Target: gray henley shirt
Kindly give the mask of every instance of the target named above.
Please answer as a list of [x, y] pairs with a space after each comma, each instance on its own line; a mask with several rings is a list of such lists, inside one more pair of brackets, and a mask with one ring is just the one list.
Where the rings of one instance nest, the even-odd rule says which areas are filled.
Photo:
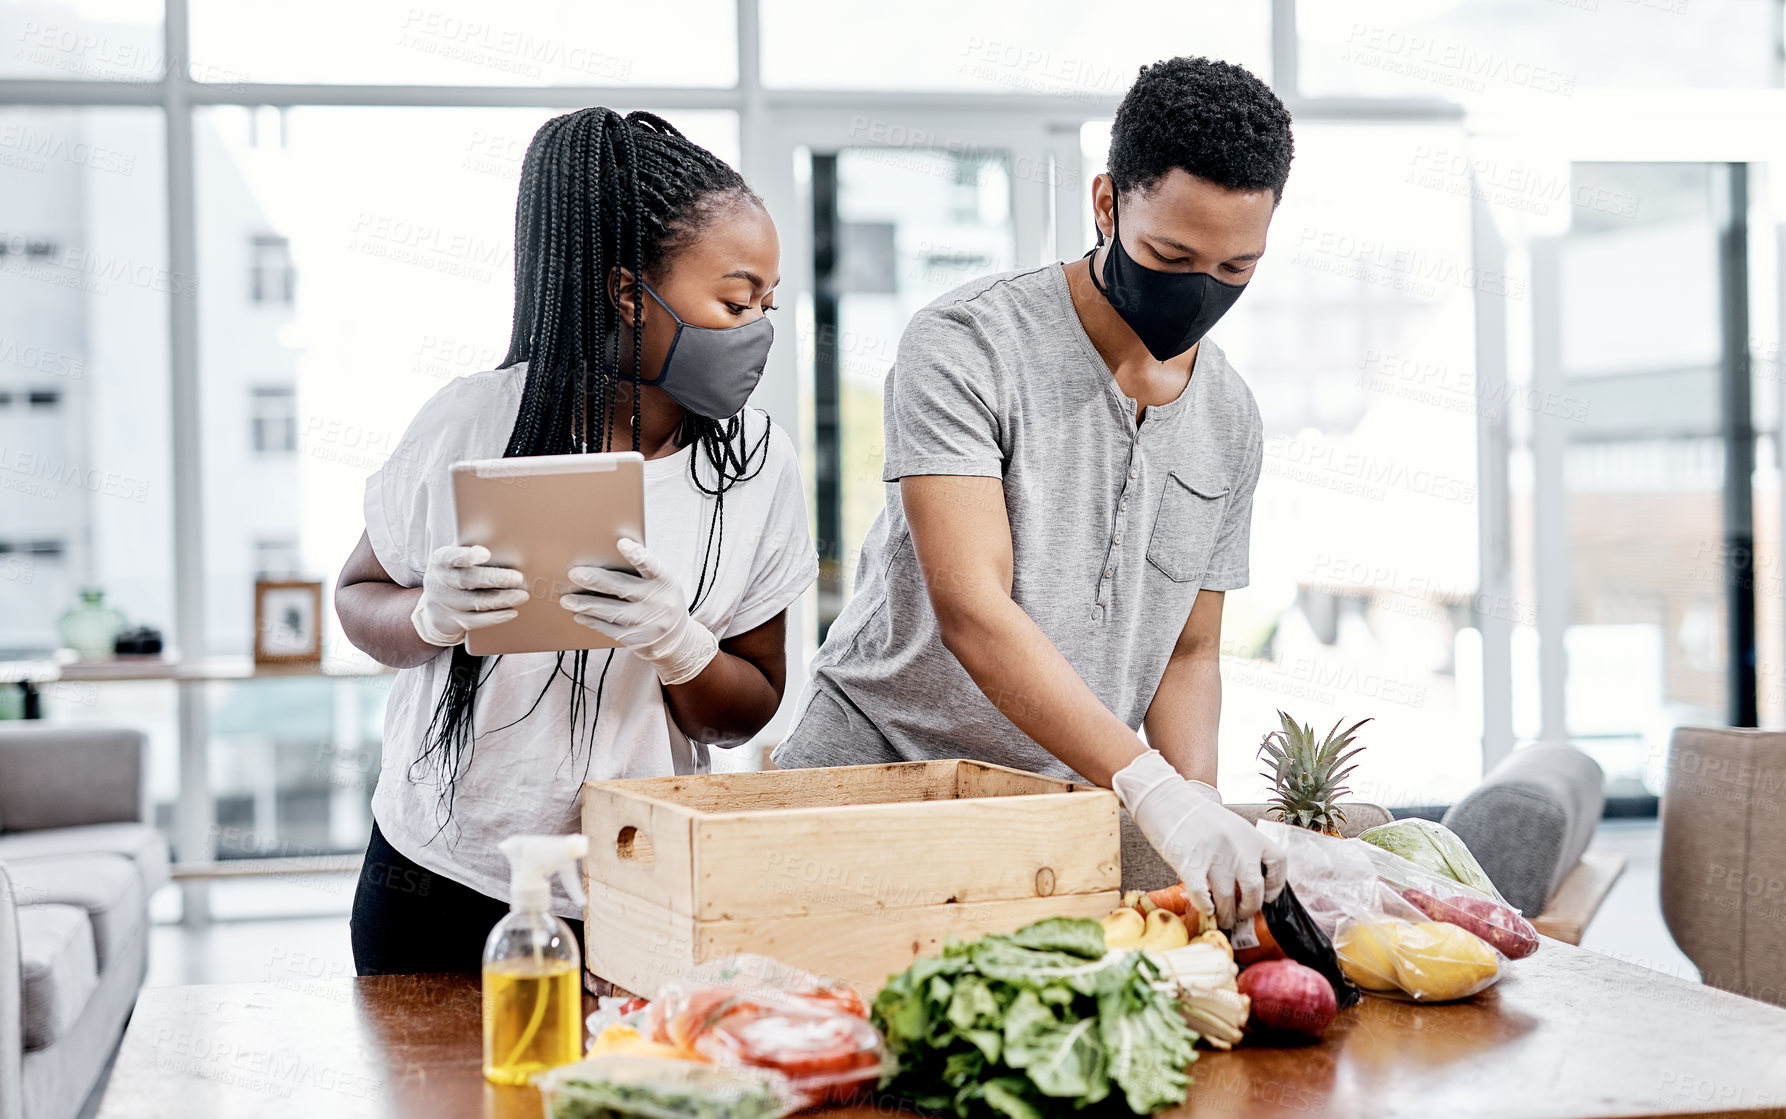
[[1061, 263], [980, 278], [941, 296], [912, 317], [884, 386], [886, 502], [863, 543], [853, 595], [831, 628], [795, 709], [794, 727], [772, 757], [783, 768], [965, 757], [1078, 780], [1068, 767], [1025, 735], [1001, 711], [1046, 710], [1047, 696], [985, 696], [943, 644], [903, 512], [898, 481], [909, 474], [1000, 477], [1013, 546], [1013, 598], [1111, 711], [1138, 730], [1199, 589], [1228, 590], [1247, 585], [1251, 507], [1263, 456], [1262, 424], [1252, 393], [1209, 338], [1202, 340], [1187, 388], [1171, 403], [1149, 407], [1137, 425], [1135, 399], [1125, 396], [1080, 323]]

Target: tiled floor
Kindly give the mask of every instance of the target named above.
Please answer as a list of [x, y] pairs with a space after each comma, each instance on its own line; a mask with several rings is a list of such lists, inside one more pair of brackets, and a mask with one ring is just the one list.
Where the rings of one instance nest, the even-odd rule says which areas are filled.
[[178, 923], [180, 893], [173, 887], [161, 892], [155, 900], [156, 926], [152, 929], [147, 986], [332, 978], [354, 975], [347, 920], [355, 883], [352, 875], [305, 875], [279, 879], [220, 880], [212, 885], [211, 901], [215, 922], [202, 929], [188, 929]]
[[[213, 886], [212, 907], [219, 920], [204, 930], [189, 930], [175, 923], [179, 910], [177, 890], [168, 889], [155, 900], [159, 923], [152, 932], [148, 985], [161, 985], [330, 978], [354, 974], [346, 920], [354, 887], [352, 876], [295, 876], [276, 880], [225, 880]], [[1697, 970], [1676, 948], [1663, 923], [1658, 900], [1659, 829], [1655, 821], [1606, 821], [1595, 835], [1594, 848], [1627, 854], [1629, 864], [1583, 939], [1583, 947], [1697, 982]]]

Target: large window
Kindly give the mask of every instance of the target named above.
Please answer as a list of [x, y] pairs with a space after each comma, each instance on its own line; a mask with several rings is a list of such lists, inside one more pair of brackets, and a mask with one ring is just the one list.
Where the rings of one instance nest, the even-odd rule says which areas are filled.
[[[43, 656], [63, 644], [57, 623], [86, 587], [184, 653], [247, 663], [257, 577], [330, 580], [362, 530], [362, 490], [423, 403], [449, 379], [498, 365], [510, 334], [514, 200], [523, 152], [543, 120], [591, 102], [658, 110], [752, 178], [783, 235], [781, 303], [793, 311], [756, 398], [806, 446], [827, 581], [793, 618], [809, 641], [848, 596], [863, 535], [882, 504], [880, 387], [907, 318], [928, 299], [977, 274], [1076, 256], [1090, 245], [1089, 183], [1104, 161], [1110, 112], [1140, 66], [1177, 53], [1227, 58], [1276, 84], [1297, 117], [1295, 165], [1256, 284], [1212, 334], [1257, 395], [1269, 442], [1253, 523], [1252, 586], [1227, 596], [1222, 778], [1232, 799], [1260, 795], [1253, 751], [1279, 708], [1324, 727], [1342, 716], [1375, 718], [1356, 794], [1398, 806], [1448, 802], [1516, 741], [1570, 737], [1605, 762], [1615, 791], [1651, 789], [1663, 734], [1674, 722], [1720, 720], [1729, 676], [1716, 380], [1716, 207], [1703, 181], [1713, 160], [1767, 160], [1781, 120], [1757, 97], [1753, 117], [1726, 111], [1725, 94], [1780, 84], [1781, 20], [1773, 0], [1378, 0], [1341, 4], [1147, 0], [1110, 12], [1064, 0], [928, 0], [882, 7], [803, 0], [674, 0], [650, 4], [172, 0], [153, 0], [0, 3], [0, 657]], [[51, 718], [143, 725], [153, 741], [151, 792], [185, 859], [351, 850], [364, 834], [386, 679], [56, 684], [43, 697]], [[1786, 722], [1781, 554], [1780, 168], [1754, 162], [1749, 262], [1760, 716]], [[326, 669], [370, 668], [341, 638], [330, 613]]]
[[[853, 591], [856, 566], [868, 529], [885, 504], [882, 388], [903, 326], [915, 311], [943, 293], [981, 275], [1015, 267], [1010, 152], [856, 148], [834, 153], [809, 153], [807, 173], [824, 212], [833, 215], [826, 237], [835, 248], [813, 299], [801, 301], [799, 331], [803, 366], [814, 370], [814, 388], [802, 410], [815, 418], [809, 470], [821, 479], [813, 488], [820, 545], [819, 626], [826, 627]], [[821, 382], [820, 359], [829, 371]], [[819, 455], [836, 461], [819, 466]]]
[[0, 108], [0, 379], [0, 535], [10, 549], [0, 571], [0, 649], [13, 656], [46, 653], [62, 644], [56, 623], [89, 586], [132, 621], [166, 627], [172, 622], [170, 461], [167, 346], [168, 299], [192, 298], [190, 280], [168, 270], [160, 114], [149, 109]]
[[0, 77], [129, 82], [152, 82], [165, 73], [162, 0], [106, 0], [102, 3], [8, 2], [0, 5]]
[[[1574, 208], [1566, 235], [1544, 249], [1552, 261], [1539, 297], [1557, 303], [1557, 331], [1539, 339], [1536, 360], [1550, 364], [1562, 393], [1563, 456], [1558, 484], [1568, 525], [1553, 554], [1567, 557], [1566, 716], [1570, 737], [1602, 762], [1617, 793], [1659, 795], [1668, 734], [1674, 726], [1719, 724], [1727, 718], [1730, 569], [1722, 500], [1726, 483], [1720, 403], [1722, 301], [1749, 297], [1746, 291], [1724, 292], [1718, 264], [1728, 167], [1683, 163], [1577, 163], [1570, 170], [1575, 196], [1609, 203]], [[1760, 717], [1775, 726], [1785, 717], [1780, 689], [1779, 474], [1772, 433], [1777, 431], [1778, 378], [1767, 356], [1775, 352], [1771, 282], [1751, 304], [1762, 313], [1751, 326], [1752, 391], [1763, 431], [1754, 478], [1756, 609]], [[1772, 230], [1764, 193], [1755, 192], [1750, 219], [1755, 228]], [[1754, 241], [1762, 261], [1772, 258], [1766, 234]]]
[[561, 0], [508, 0], [500, 5], [474, 0], [450, 0], [425, 4], [339, 0], [192, 0], [192, 78], [208, 83], [321, 82], [511, 86], [728, 86], [736, 82], [735, 5], [731, 0], [657, 0], [642, 4], [568, 3]]
[[950, 0], [912, 0], [896, 5], [837, 4], [823, 0], [761, 0], [764, 84], [777, 87], [963, 91], [1046, 95], [1064, 109], [1122, 95], [1138, 67], [1174, 54], [1194, 54], [1233, 60], [1270, 81], [1270, 15], [1268, 3], [1227, 3], [1222, 0], [1128, 0], [1118, 10], [1064, 0], [995, 0], [967, 5]]
[[1485, 105], [1561, 106], [1593, 89], [1766, 88], [1777, 84], [1774, 55], [1779, 47], [1776, 5], [1745, 0], [1369, 0], [1363, 3], [1298, 3], [1300, 92], [1317, 96], [1390, 96], [1436, 98]]

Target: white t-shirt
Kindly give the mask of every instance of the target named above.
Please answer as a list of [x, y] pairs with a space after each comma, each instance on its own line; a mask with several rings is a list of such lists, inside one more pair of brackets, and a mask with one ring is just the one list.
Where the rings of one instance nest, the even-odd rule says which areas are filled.
[[[436, 768], [420, 760], [428, 728], [453, 660], [449, 648], [425, 664], [398, 672], [387, 701], [382, 764], [371, 808], [380, 830], [395, 849], [427, 869], [500, 900], [508, 897], [509, 868], [496, 844], [515, 833], [566, 834], [579, 832], [582, 781], [700, 772], [706, 768], [706, 746], [689, 742], [670, 717], [653, 667], [624, 649], [589, 651], [585, 682], [589, 689], [572, 750], [571, 681], [558, 671], [559, 654], [542, 653], [486, 658], [474, 713], [475, 739], [461, 764], [448, 821]], [[420, 586], [431, 551], [457, 539], [449, 467], [460, 460], [500, 457], [509, 439], [524, 385], [525, 364], [454, 379], [423, 406], [386, 464], [368, 479], [364, 507], [369, 544], [385, 569], [400, 586]], [[760, 473], [725, 492], [719, 556], [706, 575], [711, 586], [692, 615], [723, 640], [750, 630], [780, 614], [818, 574], [796, 454], [787, 432], [776, 426], [770, 435]], [[675, 572], [692, 600], [715, 499], [696, 488], [688, 474], [697, 446], [644, 463], [646, 546]], [[770, 418], [757, 409], [745, 409], [747, 445], [754, 448]], [[554, 881], [554, 910], [562, 916], [583, 917]], [[700, 478], [712, 488], [712, 466], [702, 457]], [[598, 717], [594, 692], [604, 668]], [[565, 675], [575, 654], [565, 653]]]

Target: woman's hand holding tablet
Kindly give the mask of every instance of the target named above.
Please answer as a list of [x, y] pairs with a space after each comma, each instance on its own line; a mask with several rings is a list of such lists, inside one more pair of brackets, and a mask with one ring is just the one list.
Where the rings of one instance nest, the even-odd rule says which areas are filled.
[[432, 553], [423, 579], [422, 593], [410, 618], [419, 636], [431, 644], [449, 648], [464, 640], [470, 631], [512, 620], [528, 597], [521, 571], [490, 565], [491, 552], [483, 546], [440, 545]]
[[643, 545], [624, 537], [616, 545], [637, 573], [586, 566], [570, 568], [569, 580], [590, 593], [566, 593], [559, 599], [562, 606], [571, 611], [577, 622], [603, 634], [654, 665], [662, 684], [681, 684], [697, 676], [715, 656], [719, 647], [715, 635], [691, 616], [681, 585]]

